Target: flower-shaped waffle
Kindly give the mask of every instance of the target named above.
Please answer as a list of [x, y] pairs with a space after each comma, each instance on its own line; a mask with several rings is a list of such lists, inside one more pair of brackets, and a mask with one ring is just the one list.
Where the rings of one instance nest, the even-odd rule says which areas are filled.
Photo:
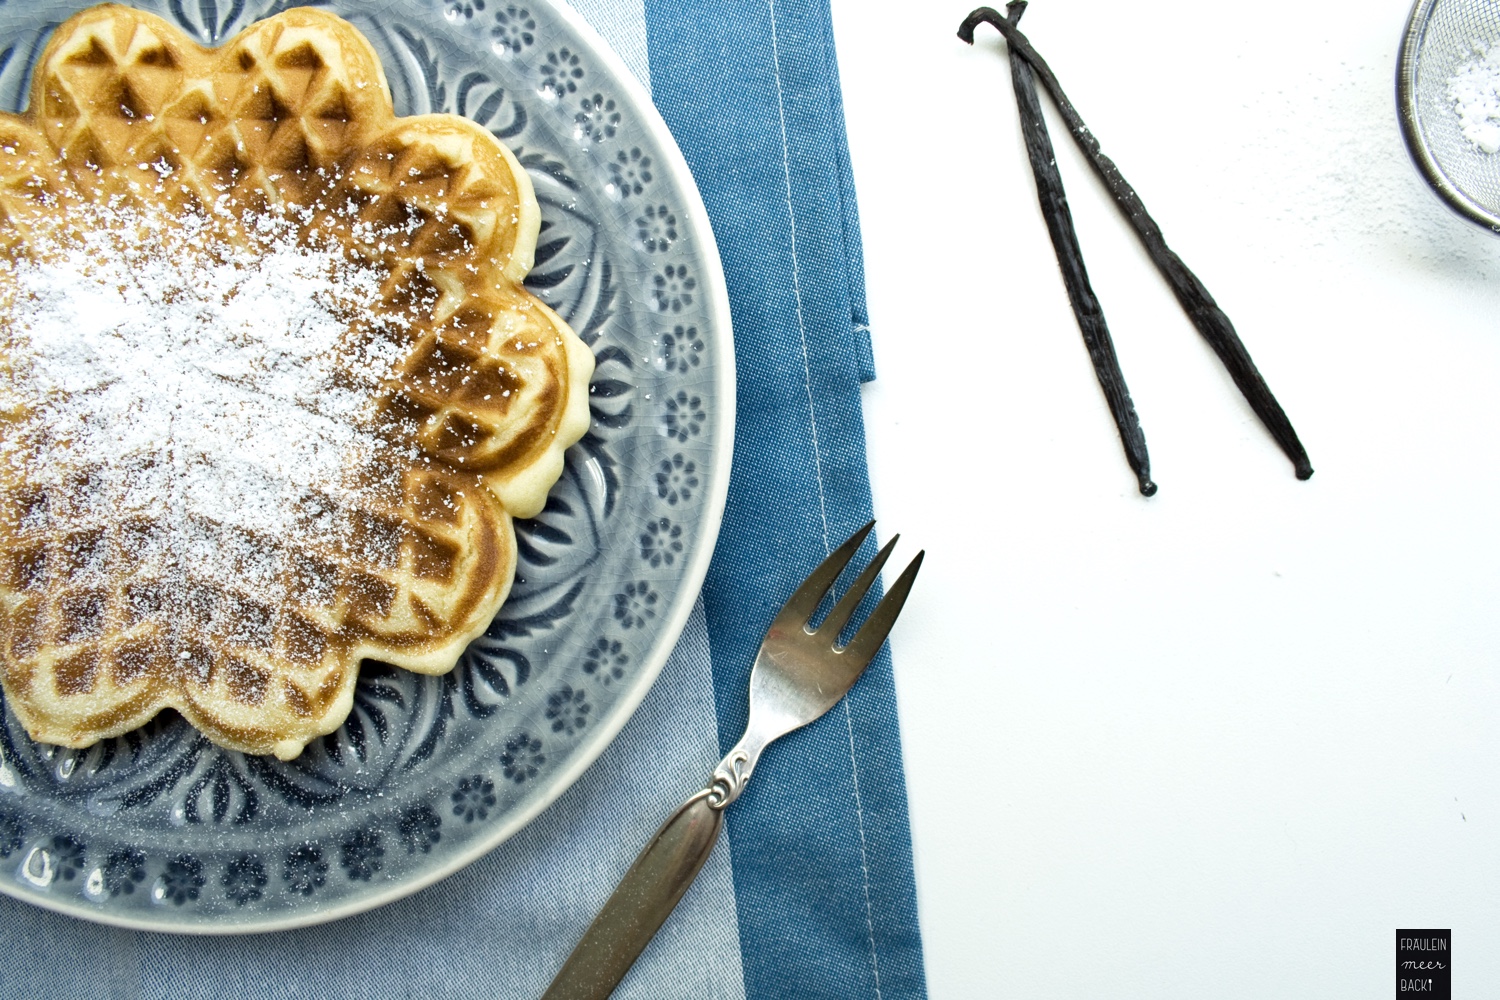
[[170, 705], [222, 746], [289, 758], [347, 717], [360, 660], [369, 657], [430, 674], [447, 671], [505, 600], [516, 565], [511, 518], [535, 515], [562, 470], [564, 449], [585, 433], [592, 356], [567, 325], [519, 284], [531, 265], [540, 218], [529, 180], [511, 154], [482, 128], [450, 115], [395, 118], [379, 60], [358, 30], [332, 15], [300, 7], [258, 23], [217, 49], [204, 49], [158, 17], [106, 4], [61, 24], [37, 64], [28, 114], [0, 116], [0, 609], [0, 667], [7, 701], [35, 739], [77, 747], [130, 730]]

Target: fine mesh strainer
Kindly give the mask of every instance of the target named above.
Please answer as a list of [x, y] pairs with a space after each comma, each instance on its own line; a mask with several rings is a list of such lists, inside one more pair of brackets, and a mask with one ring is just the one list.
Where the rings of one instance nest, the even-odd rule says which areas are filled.
[[[1456, 78], [1484, 60], [1487, 50], [1496, 49], [1490, 60], [1500, 74], [1500, 0], [1417, 0], [1410, 15], [1400, 50], [1397, 75], [1397, 103], [1403, 136], [1412, 158], [1427, 181], [1450, 206], [1466, 218], [1500, 235], [1500, 152], [1487, 152], [1466, 135], [1459, 114], [1460, 103], [1450, 93]], [[1500, 131], [1500, 118], [1495, 119], [1495, 128]]]

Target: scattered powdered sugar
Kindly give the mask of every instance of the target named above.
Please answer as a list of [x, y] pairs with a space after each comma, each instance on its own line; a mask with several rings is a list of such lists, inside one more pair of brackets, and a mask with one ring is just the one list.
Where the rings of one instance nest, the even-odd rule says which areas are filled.
[[1463, 135], [1474, 147], [1487, 154], [1500, 153], [1500, 45], [1475, 42], [1473, 46], [1475, 58], [1461, 64], [1448, 81], [1447, 94], [1454, 105]]
[[125, 558], [170, 591], [238, 587], [274, 608], [291, 586], [275, 553], [283, 541], [346, 554], [357, 539], [358, 492], [395, 441], [378, 407], [381, 386], [402, 356], [399, 318], [377, 310], [386, 273], [334, 240], [303, 239], [294, 220], [270, 214], [239, 221], [191, 212], [177, 218], [118, 204], [90, 207], [88, 220], [63, 218], [30, 236], [28, 251], [0, 264], [0, 415], [11, 420], [0, 446], [8, 477], [47, 497], [42, 535], [74, 535], [92, 526], [151, 525], [133, 536]]

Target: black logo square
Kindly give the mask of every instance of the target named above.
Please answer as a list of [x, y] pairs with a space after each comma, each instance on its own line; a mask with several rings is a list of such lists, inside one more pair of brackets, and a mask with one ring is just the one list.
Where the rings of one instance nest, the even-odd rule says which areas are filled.
[[1396, 1000], [1451, 1000], [1451, 929], [1429, 929], [1401, 930], [1396, 930]]

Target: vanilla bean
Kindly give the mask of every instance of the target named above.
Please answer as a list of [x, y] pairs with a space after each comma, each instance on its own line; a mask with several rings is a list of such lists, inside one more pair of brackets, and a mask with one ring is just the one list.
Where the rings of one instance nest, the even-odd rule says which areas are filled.
[[[1128, 464], [1136, 476], [1141, 494], [1150, 497], [1158, 488], [1151, 480], [1146, 442], [1112, 343], [1101, 305], [1090, 284], [1085, 264], [1030, 67], [1015, 49], [1010, 50], [1010, 64], [1019, 117], [1041, 207], [1074, 314], [1101, 387], [1120, 436]], [[1026, 0], [1016, 0], [1006, 6], [1011, 24], [1018, 22], [1026, 6]]]
[[1111, 194], [1196, 329], [1219, 358], [1254, 411], [1292, 463], [1298, 479], [1308, 479], [1314, 471], [1292, 425], [1253, 362], [1230, 321], [1200, 281], [1167, 245], [1159, 228], [1113, 162], [1101, 152], [1100, 145], [1064, 93], [1055, 75], [1021, 32], [991, 7], [981, 7], [970, 13], [958, 30], [959, 39], [973, 45], [975, 27], [981, 23], [991, 24], [1005, 36], [1009, 50], [1026, 61], [1052, 97], [1079, 148]]

